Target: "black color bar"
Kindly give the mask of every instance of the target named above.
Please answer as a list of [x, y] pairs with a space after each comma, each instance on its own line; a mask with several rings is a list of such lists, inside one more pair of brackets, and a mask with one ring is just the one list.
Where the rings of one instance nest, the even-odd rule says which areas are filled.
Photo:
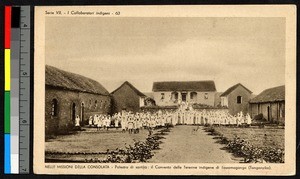
[[12, 16], [11, 21], [11, 27], [14, 28], [20, 28], [20, 7], [12, 7], [12, 11], [11, 16]]

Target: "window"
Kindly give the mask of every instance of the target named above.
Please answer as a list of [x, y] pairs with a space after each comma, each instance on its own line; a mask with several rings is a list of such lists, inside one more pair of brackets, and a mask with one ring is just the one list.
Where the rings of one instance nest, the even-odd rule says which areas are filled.
[[101, 107], [99, 108], [102, 108], [103, 102], [101, 99], [99, 106]]
[[92, 100], [90, 98], [89, 103], [89, 107], [88, 105], [89, 109], [92, 107]]
[[197, 93], [195, 92], [191, 92], [190, 95], [190, 99], [192, 100], [196, 100], [197, 98]]
[[178, 92], [172, 92], [171, 95], [171, 99], [174, 103], [175, 102], [178, 100]]
[[204, 99], [208, 99], [208, 93], [205, 93], [204, 95]]
[[241, 104], [242, 102], [242, 97], [241, 96], [237, 96], [237, 104]]
[[165, 94], [163, 93], [161, 93], [161, 100], [163, 101], [165, 97]]
[[57, 99], [53, 99], [52, 101], [51, 108], [51, 116], [55, 116], [53, 117], [57, 116], [58, 112], [58, 108], [57, 110], [58, 106], [58, 102]]
[[97, 100], [95, 100], [95, 108], [97, 108], [98, 104], [97, 105]]
[[106, 105], [107, 101], [105, 99], [103, 102], [103, 107], [105, 110], [107, 106]]

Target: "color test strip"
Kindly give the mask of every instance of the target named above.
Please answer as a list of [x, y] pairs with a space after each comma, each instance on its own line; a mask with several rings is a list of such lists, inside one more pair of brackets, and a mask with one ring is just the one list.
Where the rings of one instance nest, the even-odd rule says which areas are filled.
[[19, 86], [20, 80], [19, 82], [20, 66], [20, 34], [21, 36], [20, 29], [20, 7], [12, 7], [11, 16], [11, 40], [10, 44], [11, 54], [11, 83], [10, 87], [11, 101], [11, 109], [10, 107], [11, 116], [10, 123], [11, 123], [10, 127], [11, 151], [11, 173], [15, 174], [19, 173], [19, 118], [19, 89], [20, 91]]
[[5, 51], [4, 62], [5, 82], [5, 94], [4, 99], [5, 103], [4, 108], [4, 131], [5, 135], [4, 140], [4, 173], [6, 174], [10, 174], [11, 172], [11, 157], [10, 132], [10, 79], [11, 75], [10, 66], [10, 51], [11, 31], [11, 6], [5, 6], [5, 14], [4, 35], [4, 41]]

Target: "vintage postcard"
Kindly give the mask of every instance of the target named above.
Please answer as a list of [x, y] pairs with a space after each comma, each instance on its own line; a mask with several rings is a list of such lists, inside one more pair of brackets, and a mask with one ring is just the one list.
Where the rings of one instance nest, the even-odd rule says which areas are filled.
[[34, 99], [34, 173], [39, 174], [161, 175], [295, 175], [296, 103], [296, 7], [292, 5], [236, 6], [180, 6], [69, 6], [35, 7]]

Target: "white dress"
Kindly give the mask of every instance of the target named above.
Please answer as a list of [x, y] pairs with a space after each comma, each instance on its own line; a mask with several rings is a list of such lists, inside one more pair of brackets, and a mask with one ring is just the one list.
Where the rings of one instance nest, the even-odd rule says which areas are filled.
[[80, 126], [80, 118], [78, 117], [76, 117], [75, 121], [75, 125], [76, 127]]

